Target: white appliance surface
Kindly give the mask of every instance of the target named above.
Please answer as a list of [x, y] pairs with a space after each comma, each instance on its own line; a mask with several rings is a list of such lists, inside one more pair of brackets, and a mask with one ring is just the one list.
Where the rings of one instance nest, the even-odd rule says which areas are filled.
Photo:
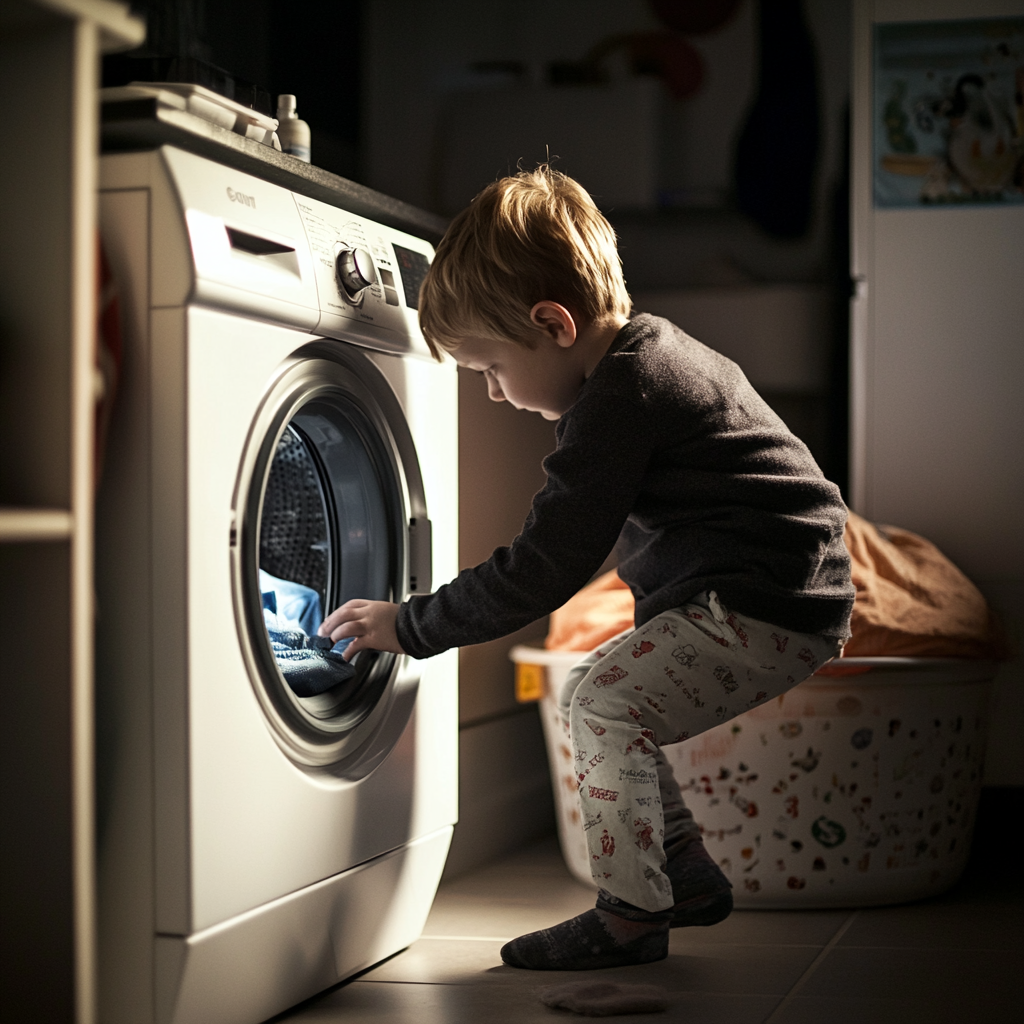
[[[1024, 205], [1017, 203], [972, 203], [886, 208], [873, 201], [874, 170], [872, 73], [876, 26], [887, 24], [1023, 17], [1022, 0], [859, 0], [855, 6], [852, 141], [852, 273], [856, 286], [851, 319], [851, 506], [870, 520], [909, 528], [933, 540], [976, 583], [1001, 616], [1011, 637], [1020, 637], [1024, 628], [1024, 536], [1019, 526], [1024, 499], [1024, 462], [1018, 453], [1024, 432], [1024, 405], [1019, 394], [1024, 372]], [[1019, 738], [1024, 726], [1024, 660], [1019, 652], [997, 675], [985, 776], [986, 785], [1024, 785], [1024, 758]]]
[[[257, 557], [249, 495], [260, 491], [259, 457], [301, 405], [324, 394], [366, 404], [380, 450], [394, 456], [394, 494], [405, 518], [393, 556], [398, 600], [414, 589], [417, 570], [442, 583], [457, 573], [457, 395], [454, 363], [431, 361], [403, 287], [402, 272], [417, 273], [433, 254], [429, 243], [166, 146], [154, 152], [103, 157], [101, 218], [105, 247], [119, 284], [125, 346], [124, 367], [98, 511], [101, 1015], [104, 1024], [193, 1021], [255, 1023], [398, 950], [418, 936], [439, 880], [457, 811], [457, 663], [454, 651], [423, 662], [398, 657], [376, 701], [350, 729], [323, 712], [334, 737], [319, 760], [295, 753], [267, 695], [285, 686], [266, 682], [256, 661], [267, 637], [246, 618], [247, 566]], [[353, 246], [370, 252], [377, 276], [356, 300], [343, 298], [331, 261]]]

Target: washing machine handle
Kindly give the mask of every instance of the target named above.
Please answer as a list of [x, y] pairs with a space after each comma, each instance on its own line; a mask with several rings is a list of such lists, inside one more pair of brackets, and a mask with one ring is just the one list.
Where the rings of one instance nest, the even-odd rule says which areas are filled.
[[409, 519], [409, 591], [413, 594], [430, 594], [432, 587], [432, 529], [430, 520], [424, 516]]

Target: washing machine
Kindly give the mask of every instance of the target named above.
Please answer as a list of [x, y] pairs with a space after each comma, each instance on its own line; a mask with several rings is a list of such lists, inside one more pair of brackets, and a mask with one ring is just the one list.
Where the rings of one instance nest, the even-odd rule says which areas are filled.
[[424, 239], [178, 148], [103, 156], [100, 204], [103, 245], [119, 286], [124, 356], [97, 506], [97, 785], [100, 1000], [102, 1024], [255, 1024], [386, 958], [419, 937], [441, 874], [457, 814], [457, 664], [455, 651], [426, 660], [362, 651], [349, 665], [314, 634], [322, 616], [350, 597], [402, 601], [457, 573], [457, 399], [455, 366], [432, 360], [417, 326], [417, 295], [433, 251]]

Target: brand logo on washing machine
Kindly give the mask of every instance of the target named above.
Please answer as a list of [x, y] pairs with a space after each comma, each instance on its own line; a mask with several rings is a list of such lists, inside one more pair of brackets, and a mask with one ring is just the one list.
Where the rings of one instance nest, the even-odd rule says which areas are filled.
[[256, 208], [256, 201], [255, 197], [235, 190], [228, 186], [226, 192], [230, 201], [242, 204], [252, 208]]

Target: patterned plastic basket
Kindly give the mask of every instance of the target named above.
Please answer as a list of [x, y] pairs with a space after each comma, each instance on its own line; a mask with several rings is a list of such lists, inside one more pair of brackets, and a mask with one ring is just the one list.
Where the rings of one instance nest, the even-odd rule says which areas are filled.
[[[995, 664], [954, 659], [851, 658], [837, 661], [781, 697], [683, 743], [664, 747], [684, 796], [702, 829], [708, 850], [733, 881], [736, 906], [748, 908], [852, 907], [910, 901], [938, 894], [955, 882], [966, 865], [982, 778], [988, 704]], [[578, 879], [592, 885], [577, 801], [571, 748], [553, 697], [580, 654], [519, 646], [510, 653], [518, 669], [545, 676], [540, 707], [555, 792], [561, 846], [568, 868]]]

